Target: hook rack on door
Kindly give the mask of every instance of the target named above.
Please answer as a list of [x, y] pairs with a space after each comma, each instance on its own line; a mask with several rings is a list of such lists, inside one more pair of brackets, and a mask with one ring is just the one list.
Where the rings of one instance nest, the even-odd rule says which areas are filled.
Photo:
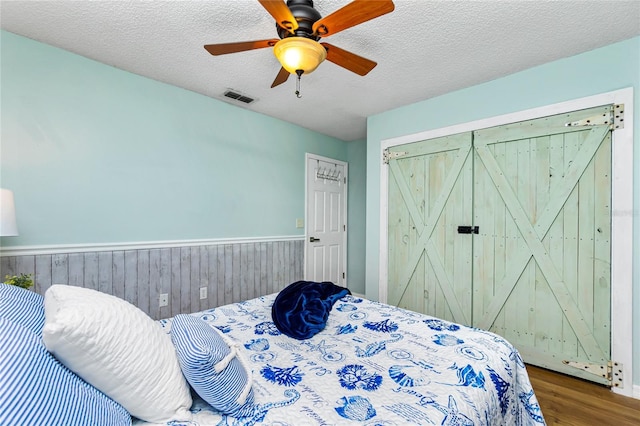
[[341, 178], [341, 171], [337, 170], [337, 165], [335, 169], [327, 168], [328, 167], [322, 168], [318, 167], [316, 170], [316, 178], [319, 179], [323, 179], [335, 181], [339, 181]]

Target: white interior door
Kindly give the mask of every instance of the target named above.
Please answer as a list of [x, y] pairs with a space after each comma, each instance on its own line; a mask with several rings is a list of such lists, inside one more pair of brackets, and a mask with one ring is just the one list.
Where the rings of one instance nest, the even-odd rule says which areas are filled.
[[306, 159], [306, 227], [305, 260], [305, 280], [318, 282], [329, 281], [341, 286], [346, 286], [346, 225], [347, 163], [324, 157], [307, 154]]

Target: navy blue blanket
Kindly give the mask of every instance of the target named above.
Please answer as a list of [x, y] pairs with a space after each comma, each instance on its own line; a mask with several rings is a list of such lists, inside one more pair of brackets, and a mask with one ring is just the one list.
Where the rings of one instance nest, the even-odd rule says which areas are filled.
[[272, 307], [272, 318], [277, 328], [285, 335], [300, 340], [308, 339], [324, 329], [330, 312], [334, 303], [343, 296], [351, 293], [347, 288], [341, 287], [329, 282], [321, 282], [299, 281], [289, 285], [277, 295]]

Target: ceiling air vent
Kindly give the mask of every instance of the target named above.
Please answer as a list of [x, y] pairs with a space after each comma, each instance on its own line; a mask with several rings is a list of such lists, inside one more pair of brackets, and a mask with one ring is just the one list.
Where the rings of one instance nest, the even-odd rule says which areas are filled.
[[224, 96], [247, 104], [251, 103], [256, 99], [241, 94], [237, 92], [230, 90], [228, 90], [224, 92]]

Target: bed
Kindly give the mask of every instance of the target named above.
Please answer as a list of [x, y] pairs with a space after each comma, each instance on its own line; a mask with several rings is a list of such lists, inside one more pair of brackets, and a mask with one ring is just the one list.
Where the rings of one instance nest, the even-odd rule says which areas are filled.
[[[257, 423], [273, 425], [303, 424], [334, 425], [355, 423], [378, 425], [524, 425], [545, 424], [520, 354], [511, 344], [495, 334], [462, 326], [388, 305], [348, 295], [338, 300], [331, 311], [325, 329], [308, 340], [296, 340], [282, 334], [274, 325], [271, 314], [275, 294], [192, 314], [241, 343], [253, 373], [253, 385], [257, 410], [253, 416], [237, 419], [219, 415], [200, 399], [196, 399], [192, 409], [195, 424], [234, 424], [247, 425]], [[167, 334], [171, 332], [172, 319], [159, 321]]]
[[[49, 299], [64, 299], [73, 309], [73, 338], [65, 335], [64, 344], [73, 343], [67, 354], [51, 336], [59, 327], [46, 324], [65, 307], [47, 305], [43, 340], [55, 358], [117, 403], [95, 415], [97, 419], [129, 412], [131, 417], [107, 421], [96, 421], [92, 424], [237, 425], [335, 425], [352, 424], [375, 425], [534, 425], [545, 424], [524, 364], [517, 350], [507, 341], [493, 333], [456, 324], [348, 294], [332, 300], [323, 330], [306, 339], [292, 338], [282, 333], [274, 322], [273, 307], [277, 293], [200, 312], [152, 322], [165, 338], [131, 336], [126, 342], [116, 341], [118, 352], [126, 345], [133, 361], [119, 361], [114, 370], [105, 371], [100, 364], [113, 357], [107, 351], [98, 352], [96, 341], [112, 339], [95, 334], [97, 329], [107, 329], [117, 321], [123, 324], [113, 334], [119, 340], [122, 335], [140, 330], [128, 311], [138, 309], [131, 306], [119, 307], [127, 302], [102, 299], [92, 305], [84, 292], [76, 296], [74, 292], [88, 290], [59, 286], [75, 295]], [[188, 349], [196, 339], [191, 333], [191, 322], [224, 340], [225, 373], [236, 367], [239, 381], [215, 383], [217, 395], [244, 393], [240, 400], [245, 409], [226, 415], [208, 403], [210, 394], [200, 398], [197, 386], [187, 386], [191, 399], [185, 400], [184, 386], [168, 385], [184, 378], [167, 377], [173, 361], [159, 358], [174, 352], [142, 346], [153, 340], [163, 345], [173, 340], [184, 376], [191, 379], [175, 337], [181, 329]], [[123, 400], [119, 388], [111, 388], [98, 381], [118, 375], [123, 366], [136, 363], [133, 371], [122, 377], [137, 376], [140, 380]], [[171, 412], [182, 411], [179, 418], [158, 421], [151, 415], [142, 421], [133, 414], [154, 404], [163, 408], [179, 400], [184, 401]], [[89, 376], [72, 357], [85, 357], [80, 364], [90, 361]], [[85, 317], [78, 319], [77, 313], [88, 303]], [[6, 413], [8, 402], [0, 397], [0, 406]], [[85, 326], [89, 330], [84, 337], [76, 330]], [[151, 389], [147, 402], [140, 400], [147, 389]], [[132, 395], [141, 406], [130, 408]], [[83, 424], [70, 420], [65, 420], [65, 424]], [[152, 385], [147, 380], [162, 378]], [[119, 387], [123, 379], [113, 379]], [[37, 389], [32, 394], [47, 393]], [[155, 368], [151, 374], [144, 368]], [[180, 394], [172, 394], [180, 386]]]

